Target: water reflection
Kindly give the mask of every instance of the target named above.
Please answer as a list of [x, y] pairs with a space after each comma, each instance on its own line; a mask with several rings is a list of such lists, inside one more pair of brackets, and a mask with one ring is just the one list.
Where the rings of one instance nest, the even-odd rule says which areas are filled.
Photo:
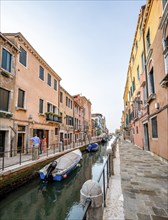
[[106, 155], [105, 150], [106, 146], [99, 147], [99, 151], [92, 153], [84, 153], [82, 163], [81, 161], [81, 166], [76, 169], [69, 177], [61, 182], [47, 182], [49, 183], [42, 182], [38, 179], [33, 180], [32, 182], [10, 194], [7, 198], [0, 202], [0, 219], [3, 220], [11, 219], [14, 220], [22, 219], [27, 220], [27, 219], [38, 220], [66, 220], [64, 219], [73, 220], [79, 220], [82, 215], [83, 207], [79, 204], [80, 196], [80, 190], [84, 182], [89, 179], [93, 179], [97, 180], [98, 176], [103, 165], [104, 160]]

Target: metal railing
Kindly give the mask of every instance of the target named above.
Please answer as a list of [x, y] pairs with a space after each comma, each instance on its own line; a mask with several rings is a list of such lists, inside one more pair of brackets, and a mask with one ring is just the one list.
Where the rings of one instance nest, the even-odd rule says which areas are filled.
[[[0, 171], [4, 171], [6, 167], [7, 168], [18, 165], [21, 165], [29, 161], [34, 161], [33, 154], [33, 147], [28, 148], [22, 149], [20, 151], [16, 150], [12, 150], [8, 151], [0, 152]], [[71, 149], [78, 147], [81, 147], [94, 142], [99, 141], [99, 139], [93, 138], [92, 137], [91, 142], [87, 140], [87, 141], [76, 142], [72, 142], [69, 144], [63, 146], [61, 142], [59, 142], [55, 144], [49, 145], [47, 149], [46, 148], [46, 152], [40, 153], [40, 150], [39, 153], [38, 158], [47, 157], [51, 156], [49, 155], [54, 155], [57, 153], [62, 152], [66, 150]]]
[[[106, 159], [101, 172], [97, 181], [99, 183], [101, 179], [101, 178], [103, 174], [103, 187], [102, 185], [103, 189], [103, 195], [104, 207], [106, 207], [106, 196], [107, 188], [109, 188], [109, 176], [110, 178], [109, 171], [109, 154]], [[106, 172], [107, 172], [105, 176], [105, 169], [106, 167]], [[107, 182], [106, 180], [107, 178]]]
[[89, 198], [87, 198], [85, 204], [83, 212], [82, 220], [85, 220], [86, 219], [86, 215], [89, 208], [91, 204], [91, 199]]
[[[109, 169], [109, 154], [106, 159], [102, 169], [97, 180], [98, 183], [100, 183], [101, 178], [103, 175], [103, 183], [102, 181], [103, 185], [102, 184], [103, 191], [102, 189], [103, 193], [103, 203], [105, 208], [106, 206], [106, 198], [107, 188], [109, 188], [109, 180], [110, 176]], [[81, 219], [84, 220], [86, 219], [86, 215], [89, 208], [91, 204], [91, 199], [89, 198], [87, 198], [85, 204], [83, 212], [83, 215]], [[106, 176], [105, 173], [105, 167], [106, 169]]]
[[[24, 151], [20, 150], [13, 150], [2, 152], [0, 154], [0, 171], [2, 171], [6, 168], [8, 168], [17, 165], [21, 165], [29, 161], [33, 161], [34, 160], [33, 151], [33, 147], [29, 147], [31, 148], [26, 148]], [[50, 145], [49, 148], [46, 149], [46, 152], [41, 153], [39, 149], [38, 152], [38, 158], [40, 158], [45, 156], [49, 157], [47, 156], [54, 154], [58, 152], [60, 152], [60, 150], [58, 146], [58, 144], [54, 144], [56, 145]]]

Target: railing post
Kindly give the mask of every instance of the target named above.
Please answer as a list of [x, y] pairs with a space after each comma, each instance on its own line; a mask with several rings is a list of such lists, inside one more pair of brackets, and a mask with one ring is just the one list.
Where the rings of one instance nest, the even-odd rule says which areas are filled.
[[49, 148], [47, 148], [47, 156], [48, 158], [48, 154]]
[[112, 147], [108, 147], [106, 151], [107, 153], [108, 155], [109, 153], [109, 172], [110, 176], [113, 175], [114, 175], [114, 171], [113, 158], [113, 154]]
[[4, 162], [5, 152], [1, 152], [3, 153], [2, 164], [2, 170], [4, 170]]
[[21, 147], [20, 154], [20, 159], [19, 163], [21, 166], [21, 159], [22, 149]]
[[101, 187], [96, 181], [92, 180], [87, 180], [83, 185], [81, 190], [80, 191], [80, 202], [85, 206], [87, 200], [89, 199], [91, 200], [91, 204], [88, 209], [86, 216], [86, 220], [98, 220], [96, 219], [102, 220], [103, 218], [103, 205], [102, 207], [103, 201], [103, 195]]
[[115, 140], [112, 144], [113, 156], [115, 159], [116, 157], [116, 147], [117, 143], [116, 142], [116, 138]]
[[109, 158], [108, 156], [107, 165], [107, 188], [109, 188]]
[[105, 170], [103, 168], [103, 188], [104, 202], [104, 207], [106, 207], [106, 196], [105, 183]]

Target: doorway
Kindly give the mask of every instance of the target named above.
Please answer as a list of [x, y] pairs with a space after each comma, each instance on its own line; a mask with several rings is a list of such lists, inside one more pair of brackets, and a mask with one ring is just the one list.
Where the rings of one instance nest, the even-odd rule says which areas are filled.
[[149, 151], [150, 151], [149, 142], [149, 136], [148, 127], [148, 123], [146, 123], [142, 126], [144, 126], [144, 150]]
[[24, 151], [24, 133], [18, 133], [18, 138], [17, 149], [17, 153], [21, 153], [19, 152], [23, 153]]
[[37, 135], [40, 139], [41, 140], [42, 140], [44, 136], [46, 139], [47, 149], [49, 146], [49, 134], [48, 130], [38, 129], [33, 129], [33, 137], [34, 137], [36, 133]]
[[0, 157], [3, 157], [5, 149], [5, 131], [0, 131]]

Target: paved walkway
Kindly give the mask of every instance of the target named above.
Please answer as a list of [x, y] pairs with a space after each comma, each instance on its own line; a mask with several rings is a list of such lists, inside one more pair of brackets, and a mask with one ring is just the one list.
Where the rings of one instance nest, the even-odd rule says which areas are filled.
[[[140, 149], [132, 144], [126, 141], [121, 141], [119, 144], [119, 151], [118, 160], [120, 160], [120, 173], [116, 173], [111, 179], [111, 186], [108, 192], [108, 196], [107, 207], [104, 211], [104, 219], [112, 220], [114, 219], [118, 220], [123, 219], [122, 212], [122, 205], [119, 201], [122, 201], [122, 192], [124, 201], [123, 205], [125, 220], [168, 220], [168, 163], [162, 161], [156, 156], [150, 154], [150, 153]], [[118, 184], [120, 184], [120, 174], [121, 176], [121, 185], [122, 191], [119, 192], [115, 200], [115, 196], [112, 196], [112, 192], [116, 190], [112, 188], [115, 187], [115, 183], [118, 177]], [[115, 209], [121, 211], [120, 213], [115, 214]], [[116, 207], [115, 206], [111, 203], [115, 203]], [[120, 187], [118, 185], [117, 191]]]
[[107, 191], [106, 206], [104, 209], [103, 219], [106, 220], [124, 220], [124, 213], [123, 202], [123, 198], [121, 186], [121, 182], [120, 167], [120, 161], [119, 148], [117, 145], [116, 157], [114, 160], [114, 175], [110, 177], [109, 187]]
[[140, 149], [132, 144], [125, 141], [120, 143], [120, 150], [121, 172], [121, 180], [122, 190], [124, 198], [124, 203], [125, 219], [130, 220], [161, 220], [168, 219], [168, 164], [161, 161], [158, 157], [150, 155], [150, 153]]

